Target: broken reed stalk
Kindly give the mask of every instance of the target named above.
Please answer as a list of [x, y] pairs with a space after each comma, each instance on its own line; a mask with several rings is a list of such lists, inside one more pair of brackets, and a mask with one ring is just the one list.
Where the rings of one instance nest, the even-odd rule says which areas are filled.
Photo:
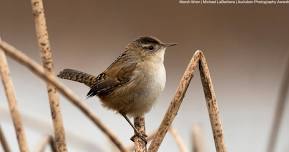
[[177, 113], [182, 102], [188, 87], [193, 76], [193, 74], [198, 64], [199, 64], [199, 67], [201, 75], [202, 83], [209, 113], [209, 116], [213, 132], [215, 142], [216, 152], [226, 152], [226, 148], [224, 142], [223, 130], [221, 124], [216, 98], [209, 72], [207, 64], [204, 56], [202, 52], [198, 50], [194, 54], [185, 72], [182, 77], [174, 97], [170, 104], [170, 105], [162, 121], [154, 139], [153, 140], [149, 148], [149, 152], [156, 152], [164, 138], [164, 137], [172, 123]]
[[3, 131], [2, 128], [1, 124], [0, 127], [0, 141], [4, 152], [11, 152], [11, 150], [9, 146]]
[[52, 136], [50, 135], [48, 135], [44, 137], [40, 142], [36, 149], [36, 152], [45, 152], [45, 150], [48, 144], [49, 144], [50, 147], [52, 152], [57, 152], [56, 145], [55, 147], [55, 142]]
[[[145, 119], [144, 115], [136, 117], [134, 119], [134, 125], [138, 132], [142, 134], [145, 134]], [[136, 136], [134, 136], [134, 142], [135, 148], [135, 152], [146, 152], [147, 150], [146, 144], [140, 137]]]
[[203, 140], [202, 131], [200, 127], [196, 125], [195, 124], [192, 128], [192, 152], [203, 152], [205, 151], [204, 148]]
[[127, 152], [127, 151], [121, 142], [110, 129], [109, 129], [103, 124], [89, 107], [80, 100], [70, 89], [66, 87], [57, 80], [55, 76], [51, 75], [47, 75], [46, 72], [43, 67], [38, 64], [34, 61], [24, 54], [19, 50], [7, 43], [3, 41], [0, 42], [0, 46], [4, 51], [4, 52], [22, 65], [25, 66], [31, 71], [39, 77], [45, 81], [50, 83], [55, 86], [57, 90], [61, 93], [75, 106], [89, 118], [104, 134], [108, 136], [108, 137], [116, 146], [122, 152]]
[[180, 135], [177, 130], [171, 127], [170, 127], [169, 131], [171, 134], [177, 145], [179, 149], [179, 152], [188, 152], [188, 151]]
[[211, 79], [209, 70], [206, 59], [205, 58], [203, 54], [204, 53], [201, 53], [201, 57], [199, 63], [199, 67], [201, 78], [203, 88], [206, 100], [206, 103], [208, 111], [212, 129], [213, 133], [216, 150], [218, 152], [227, 152], [224, 140], [224, 135], [220, 117], [219, 113], [219, 109], [217, 103], [215, 92], [213, 86], [212, 80]]
[[[21, 152], [29, 152], [29, 151], [22, 122], [21, 118], [16, 101], [15, 93], [13, 83], [10, 77], [10, 73], [6, 57], [4, 52], [0, 47], [0, 73], [1, 77], [8, 103], [10, 112], [14, 126], [14, 127], [16, 134], [19, 148]], [[1, 43], [1, 38], [0, 41]]]
[[289, 89], [289, 57], [287, 61], [287, 66], [284, 74], [282, 82], [281, 80], [281, 85], [278, 96], [277, 103], [273, 120], [273, 122], [271, 130], [267, 147], [267, 152], [273, 152], [275, 149], [278, 138], [278, 135], [284, 114], [285, 109], [286, 105], [286, 101], [287, 93]]
[[152, 142], [149, 147], [149, 152], [157, 152], [160, 145], [163, 140], [165, 135], [170, 127], [172, 123], [172, 122], [177, 114], [177, 112], [181, 104], [187, 89], [191, 80], [193, 76], [193, 72], [194, 72], [198, 64], [198, 61], [200, 57], [200, 51], [196, 51], [194, 55], [189, 64], [185, 72], [182, 77], [179, 85], [176, 92], [174, 97], [171, 102], [169, 107], [162, 121], [158, 130]]
[[[35, 24], [36, 34], [38, 42], [38, 45], [41, 50], [41, 54], [42, 62], [43, 66], [46, 71], [46, 74], [50, 75], [54, 75], [53, 68], [53, 64], [52, 53], [49, 40], [46, 22], [44, 11], [43, 3], [42, 0], [31, 0], [32, 10], [34, 18]], [[56, 91], [56, 88], [52, 85], [48, 83], [47, 84], [47, 88], [50, 107], [53, 124], [54, 129], [55, 143], [57, 150], [57, 152], [66, 152], [67, 148], [65, 138], [65, 133], [62, 118], [61, 110], [59, 102], [59, 96]]]

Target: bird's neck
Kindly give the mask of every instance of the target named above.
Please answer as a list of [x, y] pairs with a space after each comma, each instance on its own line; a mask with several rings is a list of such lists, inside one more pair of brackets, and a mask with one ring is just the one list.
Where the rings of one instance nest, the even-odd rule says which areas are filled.
[[164, 61], [165, 49], [161, 49], [163, 50], [160, 50], [151, 55], [147, 56], [144, 57], [146, 61], [148, 61], [158, 64], [163, 64]]

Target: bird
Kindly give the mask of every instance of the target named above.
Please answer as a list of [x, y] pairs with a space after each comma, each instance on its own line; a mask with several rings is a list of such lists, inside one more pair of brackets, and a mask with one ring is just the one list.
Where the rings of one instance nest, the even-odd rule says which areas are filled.
[[166, 48], [176, 45], [176, 43], [164, 43], [157, 38], [152, 36], [142, 36], [131, 42], [127, 45], [121, 55], [104, 71], [97, 76], [92, 75], [78, 70], [70, 69], [63, 69], [57, 76], [60, 78], [79, 82], [91, 87], [86, 97], [98, 96], [103, 106], [116, 112], [122, 115], [133, 129], [136, 135], [140, 137], [146, 142], [145, 136], [139, 133], [129, 119], [129, 117], [133, 117], [140, 116], [150, 111], [153, 105], [157, 100], [163, 90], [164, 90], [166, 81], [166, 72], [164, 64], [164, 59]]

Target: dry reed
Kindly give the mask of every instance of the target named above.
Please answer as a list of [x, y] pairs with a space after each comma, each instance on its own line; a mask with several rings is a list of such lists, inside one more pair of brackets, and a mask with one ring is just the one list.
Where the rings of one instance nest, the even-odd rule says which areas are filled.
[[[21, 117], [16, 100], [14, 88], [13, 83], [10, 77], [10, 73], [7, 61], [5, 54], [5, 53], [0, 47], [0, 73], [2, 80], [9, 107], [10, 112], [14, 126], [14, 127], [16, 134], [19, 148], [21, 152], [29, 152], [28, 146], [22, 122]], [[0, 42], [2, 42], [1, 40], [0, 38]]]
[[[154, 139], [155, 133], [155, 132], [151, 133], [150, 133], [147, 138], [146, 138], [148, 143], [147, 144], [151, 141], [152, 141], [153, 137]], [[126, 149], [128, 149], [130, 151], [134, 151], [135, 150], [135, 146], [133, 145], [128, 146]]]
[[202, 83], [205, 96], [206, 99], [206, 103], [208, 111], [212, 129], [213, 133], [216, 150], [218, 152], [227, 152], [224, 140], [224, 135], [220, 117], [219, 113], [219, 109], [217, 104], [215, 92], [213, 86], [212, 80], [211, 79], [207, 62], [202, 52], [201, 53], [201, 57], [199, 63], [199, 67]]
[[[221, 124], [216, 98], [206, 59], [201, 51], [196, 51], [189, 64], [180, 82], [179, 86], [173, 99], [153, 140], [149, 148], [149, 152], [156, 152], [158, 149], [162, 141], [177, 113], [184, 97], [187, 89], [193, 76], [193, 74], [198, 64], [199, 68], [204, 92], [205, 96], [210, 119], [211, 125], [213, 132], [216, 149], [217, 152], [226, 152], [226, 148], [224, 142], [223, 130]], [[51, 74], [47, 74], [45, 70], [35, 62], [29, 58], [23, 53], [7, 43], [3, 41], [1, 41], [0, 45], [4, 52], [11, 57], [23, 65], [27, 67], [34, 73], [44, 80], [52, 85], [65, 96], [88, 117], [100, 128], [119, 149], [121, 151], [127, 151], [122, 144], [115, 136], [111, 131], [106, 128], [87, 106], [80, 101], [70, 90], [57, 81], [55, 77]], [[145, 131], [144, 121], [144, 117], [135, 118], [135, 124], [139, 129], [141, 131]], [[146, 147], [144, 143], [140, 143], [144, 141], [142, 141], [136, 138], [135, 146], [136, 150], [141, 152], [146, 151]]]
[[45, 152], [45, 150], [48, 144], [50, 147], [52, 152], [57, 152], [56, 144], [55, 143], [54, 138], [50, 135], [45, 136], [42, 140], [41, 140], [36, 149], [36, 152]]
[[188, 151], [184, 143], [184, 142], [181, 137], [177, 130], [171, 127], [170, 127], [169, 131], [176, 143], [179, 149], [179, 152], [188, 152]]
[[276, 146], [278, 135], [284, 114], [285, 109], [286, 105], [286, 101], [287, 93], [289, 89], [289, 59], [288, 57], [287, 64], [283, 78], [282, 82], [281, 80], [281, 85], [278, 96], [277, 103], [274, 115], [273, 122], [271, 130], [267, 147], [267, 152], [273, 152]]
[[3, 131], [2, 128], [1, 124], [0, 126], [0, 142], [2, 146], [4, 152], [11, 152], [11, 150], [9, 146]]
[[188, 87], [193, 76], [193, 74], [198, 64], [199, 66], [201, 77], [204, 92], [207, 104], [211, 125], [213, 132], [216, 150], [218, 152], [226, 152], [226, 148], [224, 142], [224, 137], [219, 114], [216, 98], [208, 67], [204, 56], [202, 51], [196, 51], [193, 56], [186, 70], [181, 79], [180, 83], [178, 87], [175, 95], [171, 102], [171, 103], [163, 119], [154, 139], [153, 140], [149, 148], [149, 152], [156, 152], [159, 148], [160, 145], [164, 138], [164, 137], [172, 123], [177, 113], [185, 95]]
[[0, 42], [0, 46], [4, 51], [5, 53], [18, 62], [22, 64], [21, 65], [25, 66], [31, 71], [45, 81], [50, 83], [55, 86], [57, 90], [65, 96], [68, 100], [69, 101], [85, 114], [90, 120], [92, 120], [95, 125], [98, 126], [103, 133], [108, 136], [108, 137], [116, 146], [122, 152], [127, 152], [127, 151], [121, 142], [115, 135], [112, 131], [105, 126], [88, 106], [82, 102], [81, 101], [70, 89], [66, 87], [57, 80], [55, 76], [51, 75], [47, 75], [43, 67], [38, 64], [20, 51], [14, 47], [7, 43], [3, 41]]
[[[54, 75], [52, 53], [49, 40], [45, 17], [43, 4], [42, 0], [31, 0], [32, 10], [34, 18], [35, 24], [36, 34], [38, 42], [38, 45], [41, 51], [41, 55], [42, 61], [43, 66], [46, 71], [46, 74], [50, 75]], [[52, 120], [53, 120], [54, 133], [57, 152], [66, 152], [67, 150], [65, 138], [65, 133], [62, 118], [61, 110], [59, 102], [59, 96], [56, 91], [56, 88], [52, 85], [48, 83], [47, 84], [47, 88], [50, 107]]]
[[[134, 120], [134, 125], [138, 132], [145, 135], [145, 120], [144, 116], [138, 116], [140, 117], [135, 117]], [[134, 142], [135, 148], [135, 152], [146, 152], [147, 150], [146, 144], [140, 137], [136, 136], [134, 136]]]
[[190, 82], [193, 76], [193, 73], [197, 67], [200, 56], [200, 51], [196, 52], [195, 53], [184, 73], [181, 79], [180, 83], [178, 87], [175, 95], [171, 102], [169, 107], [166, 113], [154, 138], [152, 142], [149, 147], [149, 152], [156, 152], [158, 149], [160, 145], [163, 140], [165, 135], [170, 127], [172, 123], [172, 122], [177, 114], [177, 112], [182, 102], [187, 89]]
[[205, 152], [204, 146], [203, 139], [202, 131], [200, 127], [196, 125], [195, 124], [192, 128], [192, 152]]

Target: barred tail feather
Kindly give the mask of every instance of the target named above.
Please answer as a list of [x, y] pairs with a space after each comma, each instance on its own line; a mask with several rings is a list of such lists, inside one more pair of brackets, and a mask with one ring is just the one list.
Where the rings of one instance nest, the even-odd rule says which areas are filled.
[[71, 69], [65, 69], [61, 71], [57, 76], [60, 78], [74, 81], [82, 83], [86, 85], [91, 88], [96, 82], [97, 79], [96, 76], [91, 75], [77, 70]]

